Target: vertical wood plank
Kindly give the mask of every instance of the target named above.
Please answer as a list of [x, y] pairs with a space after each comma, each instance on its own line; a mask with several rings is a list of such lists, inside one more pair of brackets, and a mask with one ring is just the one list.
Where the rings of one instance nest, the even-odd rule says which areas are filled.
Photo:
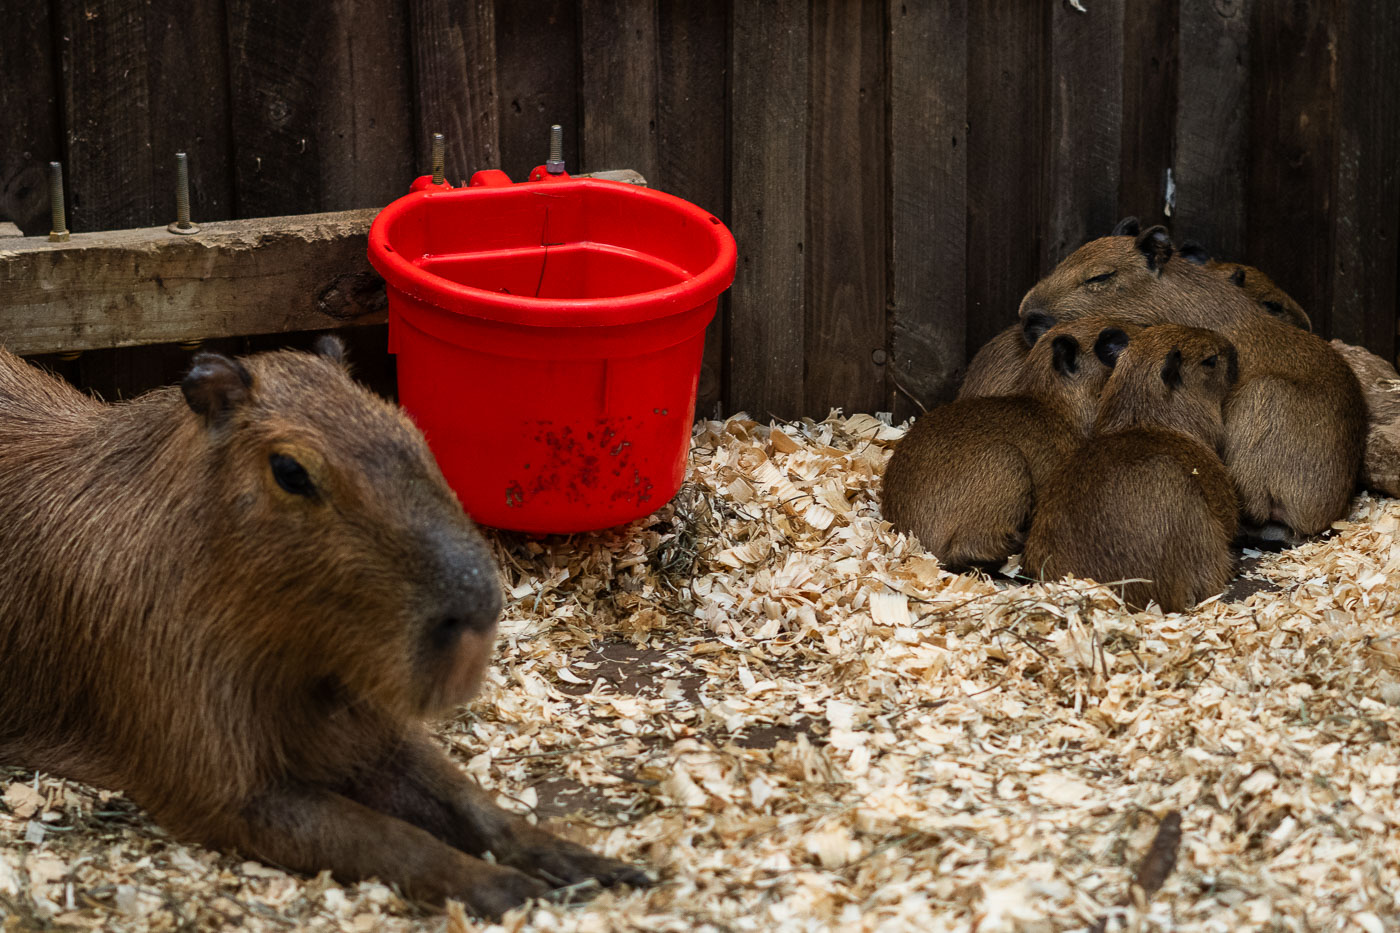
[[581, 51], [579, 40], [576, 3], [571, 0], [502, 0], [496, 10], [501, 168], [517, 181], [525, 179], [532, 168], [545, 162], [548, 152], [548, 127], [557, 123], [564, 128], [564, 152], [567, 170], [579, 171], [579, 146], [581, 123], [578, 87]]
[[1400, 7], [1387, 3], [1362, 12], [1353, 5], [1342, 5], [1338, 30], [1338, 65], [1336, 155], [1336, 194], [1334, 206], [1332, 281], [1332, 335], [1348, 342], [1361, 344], [1386, 359], [1394, 359], [1396, 347], [1397, 299], [1397, 251], [1400, 247], [1400, 118]]
[[133, 227], [154, 224], [150, 101], [147, 74], [146, 26], [142, 8], [117, 0], [58, 0], [55, 7], [61, 34], [68, 39], [60, 47], [63, 108], [67, 130], [65, 169], [70, 228], [81, 231]]
[[657, 169], [657, 75], [658, 57], [656, 0], [581, 0], [580, 9], [582, 64], [583, 135], [581, 142], [581, 169], [591, 171], [630, 166], [651, 180]]
[[227, 0], [231, 81], [235, 192], [238, 216], [263, 216], [383, 205], [406, 190], [414, 175], [407, 30], [400, 0], [341, 0], [304, 7], [268, 0]]
[[500, 141], [496, 55], [495, 9], [492, 0], [469, 0], [460, 3], [449, 0], [409, 0], [410, 47], [414, 68], [414, 93], [417, 101], [415, 135], [417, 165], [428, 167], [431, 133], [445, 133], [447, 179], [456, 185], [476, 171], [500, 167]]
[[1098, 0], [1081, 13], [1067, 0], [1058, 0], [1052, 5], [1050, 67], [1050, 140], [1048, 160], [1045, 237], [1042, 243], [1041, 272], [1045, 274], [1086, 240], [1107, 234], [1117, 221], [1122, 144], [1124, 0]]
[[0, 82], [0, 138], [0, 219], [15, 223], [28, 235], [44, 234], [50, 230], [46, 163], [61, 159], [61, 135], [49, 3], [31, 3], [12, 10], [0, 35], [0, 60], [4, 71]]
[[1248, 261], [1264, 270], [1309, 313], [1315, 330], [1330, 337], [1330, 249], [1336, 59], [1335, 0], [1307, 3], [1290, 0], [1254, 0], [1251, 33], [1250, 169], [1246, 185]]
[[175, 152], [188, 153], [191, 209], [195, 222], [228, 219], [233, 216], [233, 168], [230, 159], [228, 67], [225, 18], [219, 5], [163, 0], [146, 3], [147, 74], [151, 112], [152, 177], [147, 195], [152, 212], [147, 222], [159, 224], [175, 220]]
[[383, 206], [407, 191], [412, 179], [421, 173], [414, 164], [413, 111], [407, 25], [402, 0], [337, 0], [329, 6], [333, 14], [321, 39], [323, 50], [317, 78], [323, 89], [314, 127], [320, 156], [321, 210], [342, 210]]
[[235, 217], [251, 217], [313, 212], [322, 208], [320, 173], [321, 156], [314, 128], [322, 96], [334, 90], [322, 87], [318, 77], [323, 47], [320, 40], [329, 28], [332, 12], [320, 5], [305, 7], [271, 0], [226, 0], [232, 99], [231, 121], [234, 141]]
[[[693, 3], [686, 0], [657, 0], [658, 69], [657, 74], [657, 173], [653, 186], [684, 198], [728, 222], [726, 89], [729, 16], [728, 2]], [[729, 302], [727, 292], [721, 299], [717, 315], [707, 329], [705, 352], [697, 396], [697, 414], [710, 416], [721, 399], [724, 337]]]
[[883, 3], [813, 0], [811, 30], [811, 149], [808, 191], [806, 365], [803, 412], [820, 417], [833, 407], [866, 412], [885, 409], [887, 266], [886, 242], [885, 19]]
[[1121, 176], [1117, 215], [1139, 217], [1145, 226], [1171, 223], [1166, 210], [1166, 172], [1173, 166], [1174, 132], [1177, 109], [1179, 0], [1148, 0], [1128, 3], [1124, 6], [1122, 71], [1123, 96]]
[[1252, 0], [1182, 0], [1179, 13], [1179, 82], [1173, 179], [1175, 196], [1173, 232], [1178, 241], [1192, 237], [1220, 258], [1239, 259], [1245, 255], [1245, 184], [1250, 87], [1249, 78], [1250, 61], [1249, 28]]
[[805, 326], [804, 271], [808, 96], [809, 14], [807, 0], [778, 0], [763, 4], [738, 3], [734, 5], [731, 41], [731, 222], [740, 250], [732, 294], [728, 347], [728, 394], [731, 410], [745, 409], [758, 418], [794, 416], [803, 412]]
[[968, 0], [934, 4], [913, 4], [892, 0], [890, 7], [890, 87], [892, 272], [891, 325], [896, 418], [902, 419], [918, 412], [918, 405], [931, 406], [953, 398], [967, 359], [967, 128]]
[[1039, 279], [1041, 250], [1037, 218], [1044, 195], [1044, 141], [1047, 137], [1046, 76], [1048, 53], [1044, 37], [1048, 35], [1051, 4], [1001, 0], [979, 0], [968, 5], [968, 144], [967, 355], [975, 353], [984, 343], [1015, 320], [1021, 296]]

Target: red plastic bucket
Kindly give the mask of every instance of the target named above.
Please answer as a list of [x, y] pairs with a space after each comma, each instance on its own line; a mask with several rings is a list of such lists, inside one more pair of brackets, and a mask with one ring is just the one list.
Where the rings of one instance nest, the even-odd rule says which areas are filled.
[[734, 275], [736, 251], [731, 233], [711, 214], [674, 196], [618, 182], [568, 178], [512, 184], [501, 172], [480, 172], [466, 189], [432, 185], [396, 200], [376, 217], [369, 236], [369, 260], [387, 282], [390, 351], [397, 354], [400, 402], [422, 429], [447, 480], [475, 520], [496, 527], [541, 533], [562, 533], [607, 528], [652, 513], [675, 494], [684, 477], [706, 326]]

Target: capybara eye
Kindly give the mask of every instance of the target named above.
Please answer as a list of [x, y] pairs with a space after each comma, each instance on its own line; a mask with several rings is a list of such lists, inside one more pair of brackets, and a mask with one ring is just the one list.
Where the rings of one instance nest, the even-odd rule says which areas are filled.
[[270, 465], [275, 480], [282, 489], [290, 494], [309, 498], [315, 495], [316, 489], [310, 477], [304, 467], [292, 457], [284, 454], [275, 453], [270, 456]]
[[1104, 272], [1086, 279], [1084, 284], [1092, 284], [1104, 282], [1110, 279], [1116, 274], [1116, 270], [1109, 270], [1111, 271]]
[[1201, 365], [1207, 368], [1213, 369], [1217, 365], [1218, 359], [1218, 355], [1213, 355], [1202, 360]]

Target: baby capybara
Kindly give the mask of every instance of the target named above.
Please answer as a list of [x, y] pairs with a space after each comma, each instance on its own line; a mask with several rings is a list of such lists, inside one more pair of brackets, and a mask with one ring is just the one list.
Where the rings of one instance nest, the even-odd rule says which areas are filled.
[[1015, 396], [960, 399], [922, 415], [894, 449], [882, 482], [882, 513], [897, 530], [912, 534], [947, 567], [956, 569], [999, 563], [1020, 549], [1039, 487], [1087, 434], [1108, 369], [1089, 350], [1106, 321], [1086, 319], [1049, 329], [1033, 318], [1025, 327], [1024, 341], [1032, 345], [1025, 364], [1026, 393]]
[[1310, 318], [1298, 303], [1259, 269], [1241, 263], [1220, 261], [1213, 258], [1201, 245], [1188, 241], [1180, 245], [1179, 255], [1186, 260], [1204, 267], [1244, 290], [1247, 296], [1267, 312], [1283, 321], [1306, 331], [1312, 330]]
[[480, 914], [495, 915], [562, 884], [593, 878], [604, 884], [646, 881], [640, 870], [575, 846], [500, 810], [449, 760], [419, 721], [463, 702], [476, 690], [489, 658], [503, 595], [485, 542], [446, 485], [420, 434], [400, 411], [350, 380], [338, 341], [324, 339], [315, 354], [276, 352], [239, 359], [200, 353], [182, 384], [118, 404], [101, 404], [0, 349], [0, 760], [123, 791], [177, 836], [308, 873], [328, 869], [345, 881], [376, 876], [422, 901], [460, 899]]
[[957, 394], [957, 399], [1019, 395], [1025, 390], [1024, 367], [1029, 348], [1026, 343], [1023, 324], [1017, 323], [1000, 332], [980, 348], [970, 362]]
[[1142, 329], [1127, 342], [1106, 331], [1094, 350], [1108, 364], [1118, 359], [1103, 391], [1092, 437], [1046, 482], [1025, 544], [1024, 571], [1052, 580], [1068, 575], [1091, 578], [1103, 583], [1132, 580], [1122, 586], [1125, 602], [1138, 609], [1155, 600], [1165, 611], [1180, 611], [1222, 590], [1230, 578], [1237, 509], [1232, 484], [1215, 451], [1223, 436], [1222, 403], [1234, 383], [1237, 363], [1233, 345], [1215, 332], [1172, 325]]
[[1104, 237], [1084, 245], [1029, 291], [1022, 301], [1021, 316], [1047, 315], [1058, 321], [1108, 313], [1142, 325], [1173, 323], [1214, 329], [1230, 340], [1239, 352], [1239, 383], [1226, 402], [1224, 461], [1234, 482], [1245, 522], [1252, 527], [1278, 522], [1300, 535], [1318, 534], [1346, 513], [1359, 474], [1366, 433], [1366, 411], [1357, 379], [1342, 357], [1323, 340], [1263, 311], [1240, 286], [1199, 264], [1173, 258], [1174, 248], [1164, 228], [1155, 227], [1136, 234]]

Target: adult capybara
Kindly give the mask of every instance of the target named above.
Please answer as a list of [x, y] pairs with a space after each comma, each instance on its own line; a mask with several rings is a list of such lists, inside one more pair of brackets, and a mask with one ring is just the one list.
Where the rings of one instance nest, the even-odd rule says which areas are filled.
[[[1103, 390], [1093, 436], [1045, 483], [1026, 542], [1023, 568], [1048, 580], [1070, 575], [1108, 582], [1132, 580], [1123, 586], [1124, 601], [1138, 609], [1155, 600], [1166, 611], [1180, 611], [1222, 590], [1230, 578], [1237, 509], [1232, 484], [1215, 451], [1223, 436], [1222, 404], [1236, 377], [1236, 354], [1230, 342], [1212, 331], [1163, 324], [1139, 331], [1117, 355], [1117, 363]], [[1110, 364], [1123, 341], [1107, 331], [1095, 347], [1096, 354]]]
[[1142, 325], [1177, 323], [1216, 330], [1229, 339], [1238, 350], [1240, 380], [1225, 404], [1225, 465], [1235, 483], [1244, 519], [1253, 527], [1277, 521], [1299, 535], [1316, 535], [1345, 514], [1359, 474], [1366, 432], [1365, 408], [1355, 375], [1336, 351], [1319, 338], [1266, 313], [1240, 288], [1205, 267], [1173, 258], [1174, 248], [1164, 228], [1155, 227], [1136, 234], [1104, 237], [1082, 246], [1028, 292], [1021, 303], [1021, 316], [1048, 315], [1058, 321], [1108, 313]]
[[311, 874], [327, 868], [344, 881], [376, 876], [422, 901], [462, 900], [480, 914], [495, 915], [559, 885], [593, 877], [604, 883], [645, 881], [641, 871], [566, 842], [496, 808], [446, 757], [419, 722], [465, 701], [476, 689], [489, 658], [502, 598], [496, 569], [483, 539], [447, 487], [420, 434], [399, 410], [351, 382], [337, 341], [326, 339], [315, 354], [276, 352], [239, 359], [200, 353], [182, 384], [119, 404], [103, 405], [0, 349], [0, 760], [124, 791], [175, 835]]
[[882, 513], [898, 530], [912, 534], [947, 567], [960, 568], [999, 563], [1020, 549], [1039, 487], [1087, 434], [1108, 369], [1088, 351], [1107, 321], [1084, 319], [1046, 330], [1034, 319], [1027, 323], [1025, 341], [1032, 345], [1025, 364], [1027, 389], [1021, 396], [960, 399], [921, 416], [894, 450], [882, 481]]

